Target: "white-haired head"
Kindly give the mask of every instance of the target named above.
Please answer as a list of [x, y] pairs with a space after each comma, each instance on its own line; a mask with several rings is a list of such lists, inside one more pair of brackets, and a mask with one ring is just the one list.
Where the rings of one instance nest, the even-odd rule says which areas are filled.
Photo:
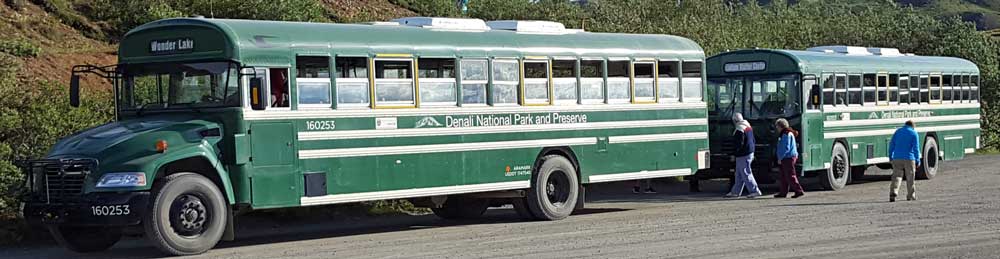
[[737, 112], [738, 113], [734, 113], [732, 117], [732, 120], [734, 124], [737, 124], [743, 121], [744, 121], [743, 115], [742, 114]]

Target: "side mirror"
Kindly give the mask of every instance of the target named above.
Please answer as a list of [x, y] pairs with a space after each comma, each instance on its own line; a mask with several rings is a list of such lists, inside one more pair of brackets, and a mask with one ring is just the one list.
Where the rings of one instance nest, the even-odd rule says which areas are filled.
[[70, 82], [69, 95], [70, 101], [69, 99], [70, 106], [75, 107], [80, 107], [80, 87], [79, 82], [80, 80], [79, 76], [75, 74], [71, 76]]
[[265, 110], [268, 105], [267, 101], [269, 95], [268, 88], [263, 85], [263, 78], [254, 77], [249, 80], [250, 100], [250, 105], [253, 110]]

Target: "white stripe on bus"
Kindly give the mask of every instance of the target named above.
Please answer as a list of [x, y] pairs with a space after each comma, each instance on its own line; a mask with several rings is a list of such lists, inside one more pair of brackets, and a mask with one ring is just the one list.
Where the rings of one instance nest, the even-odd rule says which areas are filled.
[[432, 128], [417, 128], [382, 130], [375, 130], [371, 129], [365, 130], [322, 131], [298, 132], [298, 141], [320, 140], [359, 139], [364, 138], [433, 136], [479, 134], [502, 133], [538, 132], [551, 131], [580, 130], [622, 129], [629, 128], [667, 127], [682, 126], [694, 126], [707, 125], [707, 119], [703, 118], [696, 119], [679, 119], [601, 122], [556, 124], [513, 125], [486, 127]]
[[330, 204], [347, 203], [376, 200], [397, 199], [457, 194], [522, 189], [530, 188], [530, 181], [513, 181], [509, 182], [491, 183], [436, 187], [397, 190], [341, 194], [336, 194], [313, 197], [301, 197], [300, 202], [302, 206], [306, 206]]
[[708, 138], [708, 134], [705, 132], [693, 132], [691, 133], [677, 133], [657, 134], [637, 135], [615, 136], [608, 137], [609, 144], [636, 143], [641, 142], [651, 142], [668, 141], [679, 140], [700, 139], [704, 139]]
[[[896, 129], [882, 129], [878, 130], [851, 131], [835, 132], [830, 132], [824, 133], [824, 139], [842, 138], [849, 137], [877, 136], [888, 135], [892, 135]], [[922, 127], [918, 125], [916, 130], [919, 132], [934, 132], [956, 130], [980, 129], [980, 124], [976, 123], [977, 124], [968, 124], [944, 126]]]
[[963, 136], [959, 135], [957, 136], [948, 136], [943, 139], [945, 140], [958, 140], [963, 139]]
[[[575, 138], [532, 140], [486, 142], [418, 145], [349, 148], [322, 149], [310, 150], [299, 150], [299, 159], [335, 158], [392, 155], [419, 154], [449, 152], [499, 150], [525, 148], [535, 148], [557, 146], [593, 145], [598, 143], [597, 137], [586, 137], [582, 138]], [[609, 137], [609, 144], [682, 140], [708, 139], [707, 132], [694, 132], [692, 133], [677, 133], [619, 136]]]
[[902, 124], [909, 120], [919, 123], [922, 122], [940, 122], [949, 121], [972, 120], [978, 120], [982, 117], [978, 114], [969, 114], [967, 115], [959, 115], [939, 116], [925, 117], [903, 118], [881, 119], [869, 119], [851, 120], [829, 121], [824, 121], [824, 127], [840, 127], [857, 126], [880, 125], [889, 125]]
[[962, 103], [958, 104], [932, 104], [910, 105], [901, 104], [881, 106], [848, 106], [846, 107], [842, 106], [832, 107], [828, 106], [824, 107], [823, 111], [828, 113], [845, 112], [869, 112], [886, 111], [909, 110], [925, 110], [948, 109], [977, 108], [981, 107], [979, 103]]
[[553, 106], [509, 106], [477, 107], [422, 108], [410, 109], [322, 109], [302, 109], [293, 111], [289, 110], [244, 111], [243, 116], [245, 120], [270, 120], [293, 119], [326, 118], [353, 118], [395, 116], [399, 117], [406, 116], [426, 116], [495, 114], [512, 113], [537, 113], [560, 112], [586, 112], [664, 110], [679, 109], [703, 109], [707, 107], [705, 102], [695, 102], [691, 103], [666, 103], [644, 104], [596, 104]]
[[645, 171], [626, 173], [592, 175], [588, 176], [589, 182], [594, 183], [619, 181], [665, 177], [684, 176], [691, 175], [692, 173], [691, 169], [686, 168], [684, 169], [658, 170], [652, 171]]
[[966, 148], [964, 151], [965, 154], [969, 154], [977, 152], [976, 151], [976, 149], [972, 148]]
[[547, 139], [539, 140], [530, 140], [487, 142], [463, 143], [419, 145], [373, 147], [302, 150], [299, 151], [299, 159], [356, 157], [369, 156], [414, 154], [471, 151], [498, 150], [524, 148], [531, 148], [555, 146], [592, 145], [597, 144], [597, 138], [593, 137], [586, 137], [582, 138]]

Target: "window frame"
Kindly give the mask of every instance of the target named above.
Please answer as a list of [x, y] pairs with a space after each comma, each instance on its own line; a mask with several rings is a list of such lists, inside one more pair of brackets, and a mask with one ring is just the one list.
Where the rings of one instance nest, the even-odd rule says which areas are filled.
[[[631, 60], [627, 58], [608, 58], [605, 63], [604, 75], [605, 77], [605, 99], [607, 104], [626, 104], [631, 103], [632, 97], [631, 92]], [[610, 96], [611, 90], [610, 86], [612, 82], [619, 83], [624, 83], [628, 85], [628, 97], [624, 98], [616, 98], [614, 99]], [[610, 72], [611, 62], [627, 62], [626, 69], [630, 70], [625, 72], [626, 77], [610, 77]]]
[[[683, 63], [680, 59], [661, 59], [656, 61], [656, 70], [655, 74], [656, 78], [656, 98], [658, 103], [677, 103], [681, 102], [682, 95], [681, 82], [681, 67]], [[673, 63], [674, 68], [673, 71], [675, 77], [670, 77], [668, 73], [666, 78], [659, 75], [663, 73], [668, 71], [661, 71], [660, 67], [662, 63]], [[664, 96], [662, 95], [671, 84], [673, 84], [676, 96], [672, 97]]]
[[[334, 69], [333, 72], [333, 79], [334, 85], [332, 89], [334, 93], [334, 109], [368, 109], [373, 108], [373, 83], [372, 79], [373, 71], [372, 63], [373, 58], [369, 56], [351, 55], [337, 55], [332, 57]], [[341, 103], [339, 98], [341, 92], [338, 86], [342, 83], [364, 83], [369, 95], [366, 98], [366, 103]], [[366, 77], [340, 77], [338, 70], [339, 63], [336, 60], [340, 58], [363, 58], [364, 60], [366, 70], [365, 73]]]
[[[492, 71], [491, 60], [488, 58], [473, 58], [456, 58], [456, 65], [455, 74], [458, 106], [463, 107], [488, 107], [491, 102], [490, 98], [491, 96], [491, 86], [490, 82]], [[485, 99], [483, 103], [465, 103], [464, 99], [465, 87], [466, 83], [471, 85], [480, 84], [484, 85]], [[466, 62], [483, 62], [484, 67], [485, 79], [479, 80], [467, 80], [463, 78], [465, 76], [463, 72], [464, 64]]]
[[[550, 97], [553, 105], [575, 105], [579, 104], [581, 100], [580, 78], [580, 60], [574, 57], [554, 57], [549, 62], [550, 93], [551, 93]], [[572, 100], [556, 98], [556, 87], [557, 83], [567, 83], [569, 82], [573, 82], [575, 91], [576, 98]], [[574, 64], [572, 69], [573, 77], [555, 77], [554, 72], [555, 62], [559, 61], [573, 61]]]
[[[521, 104], [524, 106], [545, 106], [553, 104], [552, 73], [550, 58], [526, 58], [521, 60], [520, 73], [521, 82], [520, 91]], [[532, 102], [532, 100], [538, 101], [543, 99], [528, 99], [526, 90], [529, 83], [541, 82], [543, 79], [546, 83], [547, 100], [543, 102]], [[530, 78], [526, 77], [525, 73], [528, 63], [544, 63], [546, 68], [546, 78]]]
[[[889, 105], [890, 99], [890, 92], [889, 87], [890, 75], [886, 72], [880, 72], [876, 73], [875, 84], [875, 106], [884, 106]], [[882, 94], [884, 93], [884, 99]]]
[[[606, 80], [607, 74], [606, 72], [607, 68], [607, 61], [602, 58], [582, 58], [578, 60], [578, 66], [577, 64], [578, 71], [577, 75], [579, 79], [578, 84], [580, 104], [606, 104], [607, 98]], [[589, 83], [600, 82], [601, 88], [601, 99], [588, 99], [583, 97], [583, 86], [585, 82]], [[595, 61], [599, 61], [600, 65], [598, 69], [598, 73], [600, 77], [584, 77], [582, 69], [583, 67], [583, 62], [592, 62]]]
[[[425, 102], [422, 95], [418, 93], [416, 95], [418, 107], [425, 108], [457, 107], [463, 97], [460, 96], [461, 92], [459, 82], [459, 65], [455, 58], [451, 57], [440, 57], [426, 56], [424, 57], [414, 57], [414, 78], [418, 92], [421, 88], [420, 85], [425, 82], [428, 83], [452, 83], [453, 87], [452, 91], [456, 94], [454, 102]], [[453, 63], [453, 77], [450, 78], [430, 77], [425, 78], [420, 76], [420, 60], [427, 60], [431, 59], [446, 60], [451, 60]]]
[[[847, 106], [864, 106], [864, 88], [862, 78], [863, 78], [862, 74], [847, 74], [846, 86], [847, 94]], [[855, 101], [856, 97], [852, 96], [852, 92], [858, 92], [858, 97], [860, 100]], [[856, 86], [853, 85], [856, 84]]]
[[[495, 57], [490, 59], [489, 66], [489, 71], [488, 79], [489, 79], [487, 103], [491, 106], [508, 107], [521, 106], [523, 101], [522, 92], [523, 91], [522, 86], [523, 77], [521, 60], [517, 58], [502, 57]], [[495, 75], [496, 63], [512, 63], [516, 69], [515, 71], [517, 74], [516, 81], [499, 81], [495, 80]], [[496, 103], [496, 85], [498, 84], [504, 86], [512, 86], [514, 89], [514, 102], [508, 103]]]
[[[653, 59], [634, 59], [630, 64], [629, 72], [630, 82], [630, 87], [631, 103], [636, 104], [647, 104], [656, 103], [658, 98], [657, 93], [657, 67], [658, 63]], [[640, 82], [647, 83], [652, 83], [653, 89], [652, 96], [639, 98], [636, 94], [636, 84]], [[636, 78], [636, 65], [651, 65], [652, 78]]]
[[[942, 84], [943, 82], [943, 78], [942, 74], [939, 73], [935, 74], [930, 74], [928, 82], [929, 96], [929, 104], [942, 104], [943, 90]], [[938, 95], [936, 100], [933, 94], [935, 90], [936, 87]], [[937, 78], [937, 86], [933, 85], [934, 78]]]
[[[369, 72], [370, 71], [372, 83], [370, 93], [372, 99], [372, 104], [375, 109], [390, 109], [415, 108], [419, 106], [419, 89], [416, 76], [417, 71], [415, 70], [417, 61], [412, 57], [381, 57], [377, 56], [371, 60]], [[377, 91], [379, 81], [388, 82], [404, 82], [409, 81], [413, 94], [412, 104], [403, 102], [390, 102], [383, 104], [379, 104]], [[402, 61], [409, 62], [410, 66], [410, 79], [380, 79], [375, 75], [378, 61]]]
[[[702, 59], [692, 59], [690, 60], [682, 60], [679, 67], [680, 71], [679, 97], [681, 102], [687, 103], [689, 102], [685, 96], [685, 82], [684, 82], [686, 78], [697, 78], [699, 83], [698, 87], [699, 89], [699, 98], [692, 103], [705, 102], [705, 86], [706, 76], [707, 72], [705, 68], [706, 64], [706, 61]], [[686, 63], [699, 63], [698, 69], [699, 77], [686, 77], [684, 74], [684, 67]]]

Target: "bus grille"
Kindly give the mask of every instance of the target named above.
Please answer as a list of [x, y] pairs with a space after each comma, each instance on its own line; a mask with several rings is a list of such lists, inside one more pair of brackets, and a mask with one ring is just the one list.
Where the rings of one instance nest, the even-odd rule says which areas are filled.
[[70, 201], [81, 196], [83, 192], [85, 180], [87, 176], [96, 165], [96, 161], [91, 159], [62, 159], [58, 160], [36, 160], [31, 162], [29, 172], [33, 172], [28, 180], [39, 184], [33, 186], [32, 193], [38, 198], [48, 203], [60, 203]]

